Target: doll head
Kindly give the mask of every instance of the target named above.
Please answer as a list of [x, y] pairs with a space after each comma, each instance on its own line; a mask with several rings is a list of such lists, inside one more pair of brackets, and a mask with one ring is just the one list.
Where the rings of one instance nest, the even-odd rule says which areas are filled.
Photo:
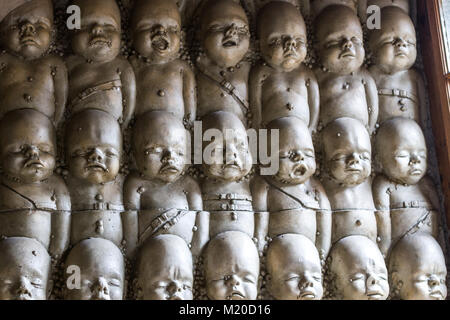
[[257, 287], [259, 272], [259, 256], [255, 245], [248, 235], [241, 232], [233, 231], [229, 231], [220, 234], [211, 240], [206, 248], [205, 255], [205, 266], [206, 288], [208, 297], [212, 300], [255, 300], [257, 296]]
[[427, 166], [427, 149], [424, 135], [420, 127], [415, 121], [404, 118], [394, 118], [384, 122], [378, 131], [375, 144], [377, 162], [381, 165], [383, 173], [391, 180], [397, 183], [411, 185], [418, 183], [426, 174]]
[[10, 8], [9, 12], [0, 23], [0, 42], [3, 47], [12, 54], [20, 56], [28, 60], [39, 58], [49, 49], [52, 37], [53, 21], [53, 6], [51, 0], [32, 0], [30, 1], [21, 0], [17, 1], [11, 1], [11, 4], [1, 4], [6, 13]]
[[193, 283], [193, 263], [191, 253], [185, 241], [176, 235], [164, 234], [147, 240], [140, 251], [137, 267], [137, 284], [138, 299], [147, 300], [193, 300], [193, 295], [192, 291]]
[[323, 144], [326, 169], [331, 178], [341, 184], [349, 186], [361, 184], [371, 175], [371, 145], [369, 133], [365, 127], [357, 120], [350, 118], [339, 118], [327, 125], [323, 132]]
[[376, 5], [381, 8], [389, 7], [393, 7], [394, 6], [402, 9], [404, 12], [409, 14], [410, 11], [409, 0], [367, 0], [367, 6]]
[[75, 178], [94, 184], [106, 183], [114, 180], [119, 173], [122, 150], [122, 139], [120, 127], [118, 123], [112, 116], [105, 112], [93, 109], [83, 111], [74, 115], [66, 126], [66, 155], [70, 173]]
[[72, 39], [72, 48], [74, 53], [94, 62], [107, 62], [116, 58], [120, 51], [121, 41], [121, 20], [119, 8], [115, 0], [74, 0], [73, 4], [79, 6], [81, 10], [81, 30], [75, 30]]
[[275, 238], [270, 244], [267, 253], [267, 270], [268, 274], [267, 281], [267, 285], [270, 292], [275, 299], [282, 300], [321, 300], [323, 292], [321, 265], [319, 255], [315, 246], [309, 239], [302, 235], [298, 234], [284, 234]]
[[388, 275], [383, 256], [375, 243], [366, 237], [354, 235], [346, 237], [338, 241], [332, 248], [330, 254], [331, 261], [329, 267], [332, 279], [332, 283], [335, 287], [336, 292], [334, 293], [337, 298], [345, 300], [385, 300], [388, 296], [389, 292]]
[[0, 148], [2, 172], [5, 177], [21, 183], [38, 183], [50, 177], [53, 173], [55, 167], [56, 145], [56, 135], [54, 127], [51, 121], [45, 116], [39, 112], [32, 109], [23, 109], [9, 112], [0, 121]]
[[[100, 238], [91, 238], [79, 242], [70, 252], [66, 260], [66, 271], [71, 266], [78, 266], [81, 273], [80, 289], [73, 289], [65, 288], [64, 295], [64, 300], [122, 300], [124, 295], [125, 287], [125, 268], [124, 259], [122, 253], [111, 241]], [[65, 283], [71, 282], [69, 278]]]
[[447, 272], [444, 255], [441, 248], [435, 239], [430, 235], [423, 233], [416, 233], [416, 234], [402, 238], [394, 247], [391, 252], [389, 260], [390, 283], [393, 291], [397, 298], [405, 300], [444, 300], [447, 295], [446, 278]]
[[157, 180], [168, 183], [175, 181], [183, 174], [188, 161], [188, 133], [179, 119], [170, 113], [161, 111], [149, 112], [139, 117], [135, 125], [133, 137], [134, 151], [134, 155], [138, 169], [145, 178], [151, 180]]
[[230, 0], [210, 0], [203, 9], [201, 20], [201, 33], [202, 45], [208, 58], [215, 64], [221, 67], [229, 67], [234, 66], [242, 60], [249, 49], [250, 41], [250, 35], [247, 17], [242, 7], [234, 1]]
[[204, 151], [203, 168], [206, 175], [211, 178], [220, 180], [231, 181], [236, 181], [244, 177], [250, 172], [252, 164], [252, 157], [249, 148], [247, 133], [244, 126], [237, 116], [231, 113], [220, 111], [209, 114], [202, 119], [203, 123], [203, 134], [204, 140], [210, 139], [211, 142], [204, 142]]
[[50, 279], [51, 265], [51, 259], [45, 248], [37, 241], [31, 238], [13, 237], [0, 240], [0, 300], [46, 300], [49, 296], [52, 289], [52, 280]]
[[260, 48], [265, 61], [274, 68], [283, 71], [291, 71], [299, 67], [306, 57], [307, 51], [307, 35], [306, 26], [303, 18], [298, 9], [290, 3], [277, 1], [267, 3], [259, 12], [257, 29], [260, 42]]
[[164, 63], [175, 59], [178, 55], [180, 49], [181, 31], [181, 17], [174, 0], [139, 0], [135, 5], [133, 13], [132, 24], [133, 40], [134, 46], [139, 54], [149, 59], [155, 63]]
[[304, 183], [313, 175], [316, 170], [315, 153], [313, 144], [310, 133], [304, 122], [295, 117], [284, 117], [270, 122], [267, 127], [269, 131], [268, 146], [270, 146], [270, 134], [271, 130], [279, 130], [279, 168], [278, 173], [273, 178], [287, 184], [300, 184]]
[[311, 7], [313, 15], [313, 16], [317, 16], [322, 10], [331, 5], [343, 5], [348, 7], [356, 13], [357, 13], [358, 9], [358, 1], [360, 0], [311, 0]]
[[381, 10], [381, 29], [375, 29], [370, 32], [370, 45], [374, 58], [374, 63], [384, 72], [390, 74], [403, 70], [407, 70], [413, 66], [416, 60], [417, 54], [415, 29], [412, 21], [408, 14], [398, 7], [390, 6], [392, 7], [386, 7]]
[[338, 5], [332, 5], [323, 10], [315, 20], [316, 40], [317, 50], [322, 64], [329, 72], [345, 75], [358, 70], [364, 62], [365, 52], [363, 44], [363, 31], [359, 19], [353, 10], [346, 6]]

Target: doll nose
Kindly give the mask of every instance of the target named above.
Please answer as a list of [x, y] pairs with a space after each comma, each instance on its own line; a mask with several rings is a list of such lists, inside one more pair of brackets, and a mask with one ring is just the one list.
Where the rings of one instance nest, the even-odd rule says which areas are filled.
[[21, 276], [20, 281], [17, 287], [16, 294], [19, 295], [27, 295], [31, 297], [31, 293], [30, 284], [28, 280], [24, 277], [22, 277]]
[[177, 281], [172, 281], [168, 287], [168, 291], [171, 296], [181, 292], [182, 290], [182, 284]]
[[350, 157], [348, 161], [349, 166], [350, 165], [359, 164], [360, 160], [359, 155], [357, 153], [353, 153]]
[[292, 37], [287, 37], [287, 38], [284, 43], [284, 51], [288, 52], [289, 51], [293, 50], [295, 47], [296, 42], [295, 41]]
[[401, 38], [397, 38], [395, 41], [395, 46], [398, 47], [406, 47], [407, 44], [406, 41], [405, 41]]
[[229, 276], [228, 280], [228, 284], [233, 287], [239, 286], [240, 284], [239, 278], [235, 275], [230, 275], [232, 276]]
[[226, 36], [228, 37], [237, 35], [237, 26], [233, 23], [232, 22], [231, 26], [229, 26], [225, 33], [225, 37]]
[[169, 149], [165, 151], [163, 155], [162, 161], [164, 162], [168, 162], [172, 161], [172, 163], [175, 158], [175, 152], [173, 150]]
[[161, 35], [166, 34], [166, 29], [161, 25], [156, 25], [153, 29], [153, 33], [157, 35]]
[[27, 21], [21, 27], [22, 34], [23, 33], [25, 33], [30, 34], [28, 33], [34, 34], [36, 30], [34, 25], [31, 22]]
[[92, 29], [92, 34], [97, 35], [103, 34], [104, 30], [102, 26], [98, 24], [95, 24]]
[[304, 160], [304, 156], [301, 152], [297, 151], [298, 152], [293, 153], [292, 157], [293, 161], [297, 162], [302, 161]]
[[26, 156], [30, 159], [39, 159], [39, 150], [38, 148], [34, 146], [30, 146], [26, 151]]
[[438, 286], [440, 282], [438, 278], [435, 276], [433, 276], [429, 279], [428, 284], [431, 288], [432, 287]]
[[109, 291], [109, 289], [106, 278], [100, 277], [95, 284], [93, 290], [94, 296], [96, 300], [110, 300]]
[[308, 275], [305, 275], [301, 281], [299, 283], [299, 288], [302, 289], [310, 287], [313, 287], [313, 280], [312, 276]]
[[344, 40], [342, 45], [343, 49], [349, 49], [353, 48], [353, 43], [350, 39], [346, 39]]
[[103, 160], [104, 156], [102, 152], [97, 148], [96, 148], [89, 154], [88, 158], [89, 162], [101, 162]]
[[410, 163], [413, 164], [417, 164], [421, 162], [420, 157], [416, 154], [412, 154], [410, 159]]

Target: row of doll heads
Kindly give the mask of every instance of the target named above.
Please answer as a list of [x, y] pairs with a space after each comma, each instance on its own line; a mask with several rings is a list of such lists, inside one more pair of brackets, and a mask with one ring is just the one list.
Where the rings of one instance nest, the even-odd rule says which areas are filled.
[[[401, 239], [392, 250], [386, 264], [375, 243], [363, 236], [348, 236], [338, 241], [333, 247], [323, 271], [316, 248], [308, 238], [298, 234], [285, 234], [272, 239], [268, 249], [265, 262], [265, 278], [260, 276], [260, 260], [254, 243], [245, 233], [229, 231], [218, 235], [209, 242], [204, 253], [203, 272], [207, 298], [214, 300], [252, 300], [257, 299], [262, 279], [268, 292], [273, 298], [283, 300], [318, 300], [323, 298], [353, 300], [384, 300], [389, 297], [395, 299], [443, 300], [447, 295], [446, 280], [447, 272], [443, 253], [435, 239], [427, 234], [417, 233]], [[84, 300], [121, 300], [127, 296], [127, 276], [123, 254], [111, 241], [99, 238], [91, 238], [79, 242], [69, 251], [64, 264], [64, 282], [60, 291], [65, 299]], [[192, 300], [194, 284], [192, 255], [184, 240], [175, 235], [163, 234], [147, 240], [140, 249], [131, 288], [136, 299], [148, 300]], [[52, 290], [51, 259], [44, 247], [34, 239], [17, 237], [0, 240], [0, 251], [1, 299], [18, 299], [23, 300], [48, 298]]]
[[[298, 67], [306, 58], [308, 44], [306, 24], [299, 10], [291, 3], [280, 1], [272, 1], [259, 10], [257, 21], [257, 36], [263, 58], [270, 66], [283, 71], [290, 71]], [[357, 70], [362, 66], [365, 56], [362, 26], [355, 12], [347, 6], [339, 5], [331, 5], [323, 10], [316, 18], [314, 24], [316, 49], [323, 67], [335, 73], [349, 73]], [[243, 59], [250, 47], [250, 34], [247, 16], [242, 7], [236, 1], [230, 0], [208, 1], [202, 9], [198, 32], [204, 52], [212, 62], [221, 67], [234, 66]], [[139, 55], [155, 63], [165, 63], [179, 56], [182, 36], [182, 28], [179, 10], [174, 0], [136, 0], [130, 22], [133, 45]], [[74, 0], [73, 4], [81, 8], [81, 29], [73, 30], [72, 45], [74, 53], [90, 61], [101, 62], [113, 60], [120, 53], [121, 43], [121, 16], [119, 8], [115, 0]], [[1, 40], [3, 46], [12, 52], [30, 59], [38, 58], [50, 48], [53, 25], [53, 8], [51, 0], [32, 0], [12, 11], [0, 24]], [[375, 63], [388, 73], [409, 69], [414, 63], [417, 57], [415, 28], [408, 14], [400, 8], [392, 6], [383, 8], [381, 12], [381, 29], [370, 30], [369, 42]]]
[[[30, 108], [8, 112], [0, 121], [0, 130], [4, 133], [0, 138], [2, 175], [18, 182], [29, 183], [42, 181], [52, 175], [56, 165], [57, 150], [55, 130], [51, 121], [42, 114]], [[75, 114], [65, 126], [65, 154], [70, 173], [76, 178], [96, 183], [112, 182], [121, 170], [123, 156], [122, 135], [120, 125], [111, 115], [99, 110], [91, 109]], [[191, 159], [191, 136], [179, 119], [170, 113], [161, 111], [145, 113], [135, 122], [132, 138], [132, 147], [136, 166], [140, 173], [149, 180], [158, 180], [167, 183], [177, 180], [186, 170]], [[400, 184], [413, 185], [420, 181], [427, 172], [427, 148], [422, 130], [412, 119], [394, 118], [383, 123], [378, 130], [374, 144], [376, 166], [393, 181]], [[324, 173], [340, 183], [347, 185], [359, 184], [372, 174], [372, 149], [370, 136], [367, 130], [359, 121], [349, 118], [339, 118], [329, 124], [322, 130], [319, 148], [323, 154]], [[202, 122], [202, 141], [204, 153], [209, 157], [202, 167], [206, 175], [212, 178], [238, 181], [250, 173], [253, 161], [246, 129], [236, 116], [230, 113], [219, 111], [207, 115]], [[316, 171], [316, 152], [309, 130], [302, 121], [294, 117], [286, 117], [275, 120], [268, 124], [267, 145], [269, 155], [277, 153], [279, 166], [274, 178], [286, 184], [300, 184], [308, 180]], [[278, 134], [278, 150], [271, 150], [274, 129]], [[207, 133], [212, 131], [222, 133], [222, 139], [206, 138]]]

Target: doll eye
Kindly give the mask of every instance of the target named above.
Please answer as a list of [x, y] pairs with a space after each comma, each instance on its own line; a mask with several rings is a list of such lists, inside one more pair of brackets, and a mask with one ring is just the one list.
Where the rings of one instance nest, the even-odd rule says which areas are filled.
[[297, 48], [298, 47], [303, 46], [307, 43], [306, 42], [303, 38], [297, 38], [296, 40], [295, 38]]
[[249, 276], [246, 276], [242, 279], [246, 282], [251, 283], [255, 283], [255, 280], [252, 276], [248, 275]]
[[359, 45], [363, 44], [362, 43], [362, 41], [357, 37], [352, 37], [351, 40], [354, 44]]
[[321, 275], [317, 274], [315, 274], [314, 276], [313, 274], [313, 279], [319, 282], [323, 279], [322, 278]]
[[354, 276], [350, 278], [350, 282], [352, 282], [360, 280], [364, 280], [365, 278], [363, 274], [358, 274], [354, 275]]
[[43, 288], [43, 283], [41, 279], [33, 279], [31, 282], [32, 285], [36, 288]]
[[274, 38], [276, 39], [272, 39], [270, 42], [270, 46], [275, 47], [281, 46], [282, 44], [282, 40], [279, 38]]
[[209, 28], [210, 33], [211, 32], [222, 32], [225, 28], [225, 27], [218, 24], [215, 24], [213, 25]]
[[399, 158], [405, 158], [409, 157], [409, 153], [405, 152], [400, 152], [394, 155], [396, 156], [394, 157]]
[[363, 160], [371, 160], [371, 155], [369, 153], [365, 152], [361, 154], [360, 158]]
[[168, 30], [170, 33], [174, 33], [176, 34], [180, 31], [179, 30], [177, 26], [170, 26], [169, 28], [168, 26]]
[[237, 31], [240, 35], [247, 35], [249, 34], [249, 30], [247, 26], [241, 26], [243, 27], [239, 27], [238, 26]]
[[117, 279], [112, 279], [109, 283], [109, 285], [116, 287], [120, 287], [121, 285], [121, 281]]
[[314, 158], [315, 156], [315, 155], [314, 151], [310, 150], [305, 150], [304, 153], [304, 155], [310, 158]]
[[328, 49], [332, 47], [338, 46], [339, 45], [339, 41], [330, 41], [325, 44], [325, 48]]
[[345, 154], [336, 154], [332, 159], [332, 161], [338, 161], [343, 160], [347, 157], [346, 156]]
[[300, 276], [296, 275], [291, 275], [287, 277], [286, 282], [292, 281], [296, 280], [297, 282], [300, 278]]
[[80, 149], [79, 149], [75, 151], [74, 151], [72, 155], [72, 157], [82, 157], [86, 155], [86, 152]]

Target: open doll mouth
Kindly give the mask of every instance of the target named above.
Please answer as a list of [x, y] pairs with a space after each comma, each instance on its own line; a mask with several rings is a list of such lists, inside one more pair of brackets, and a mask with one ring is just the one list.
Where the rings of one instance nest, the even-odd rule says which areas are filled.
[[222, 43], [222, 46], [226, 48], [229, 48], [238, 46], [238, 40], [233, 37], [227, 37], [226, 39], [225, 37]]
[[294, 175], [298, 176], [302, 176], [307, 172], [308, 168], [304, 165], [300, 165], [294, 168]]
[[152, 38], [152, 45], [153, 49], [154, 49], [161, 52], [164, 51], [166, 51], [169, 47], [169, 42], [165, 37], [161, 36], [156, 36]]
[[111, 41], [103, 37], [94, 37], [89, 43], [90, 46], [103, 45], [111, 46]]

